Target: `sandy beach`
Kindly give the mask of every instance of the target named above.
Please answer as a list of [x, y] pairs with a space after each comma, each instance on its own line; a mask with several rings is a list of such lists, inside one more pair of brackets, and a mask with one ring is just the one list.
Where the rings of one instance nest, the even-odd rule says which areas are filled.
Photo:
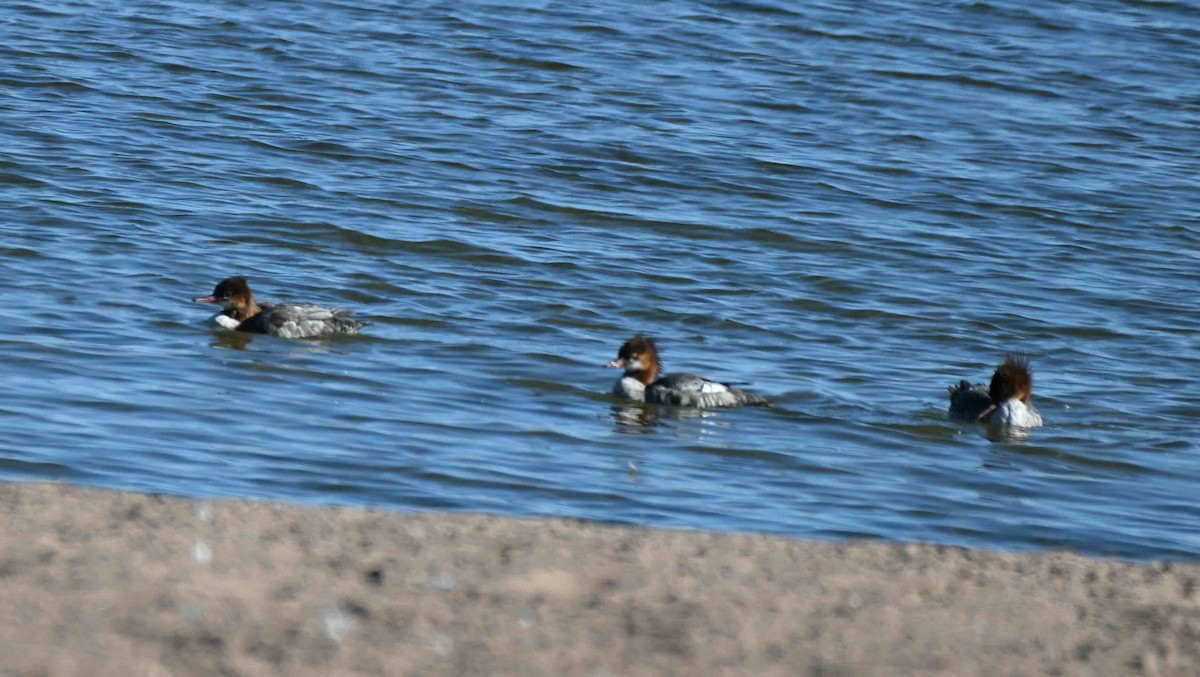
[[1194, 675], [1200, 673], [1200, 565], [1120, 562], [1062, 553], [1011, 554], [918, 544], [813, 542], [758, 535], [668, 531], [550, 519], [520, 519], [474, 514], [415, 514], [231, 500], [195, 500], [49, 484], [0, 485], [0, 609], [0, 673], [3, 677], [225, 675], [955, 675]]

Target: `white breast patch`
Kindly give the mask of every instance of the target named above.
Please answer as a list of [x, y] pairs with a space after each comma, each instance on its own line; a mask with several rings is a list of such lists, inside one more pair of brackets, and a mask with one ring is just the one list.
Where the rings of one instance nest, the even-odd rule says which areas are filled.
[[217, 313], [212, 319], [214, 323], [223, 328], [233, 330], [239, 326], [240, 322], [237, 320], [223, 313]]

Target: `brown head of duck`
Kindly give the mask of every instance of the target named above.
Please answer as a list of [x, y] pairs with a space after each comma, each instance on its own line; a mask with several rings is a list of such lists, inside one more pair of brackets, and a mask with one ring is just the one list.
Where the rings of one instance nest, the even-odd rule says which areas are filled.
[[992, 403], [978, 416], [976, 420], [985, 420], [990, 414], [1009, 400], [1015, 398], [1028, 406], [1031, 395], [1033, 382], [1028, 359], [1022, 355], [1009, 354], [1005, 356], [1003, 362], [997, 367], [987, 390]]
[[251, 290], [244, 276], [235, 276], [224, 279], [216, 285], [212, 295], [205, 297], [197, 297], [192, 300], [198, 303], [218, 303], [222, 305], [226, 314], [243, 323], [258, 313], [261, 309], [256, 303]]
[[655, 381], [662, 368], [656, 345], [653, 338], [642, 336], [636, 336], [626, 341], [619, 350], [617, 359], [607, 363], [607, 367], [624, 369], [626, 375], [635, 378], [644, 385], [648, 386]]

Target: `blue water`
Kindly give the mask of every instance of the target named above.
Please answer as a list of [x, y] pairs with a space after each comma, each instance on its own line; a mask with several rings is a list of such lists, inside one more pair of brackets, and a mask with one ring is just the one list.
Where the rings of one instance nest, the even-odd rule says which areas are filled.
[[[1084, 1], [1072, 3], [498, 2], [345, 3], [11, 3], [0, 18], [0, 272], [7, 282], [0, 313], [4, 395], [0, 397], [0, 479], [51, 480], [181, 494], [277, 498], [300, 502], [562, 516], [670, 527], [760, 531], [819, 538], [874, 537], [1013, 549], [1061, 548], [1134, 558], [1200, 556], [1198, 346], [1200, 106], [1200, 6], [1193, 2]], [[624, 408], [607, 394], [616, 375], [601, 366], [637, 331], [659, 337], [667, 368], [705, 373], [773, 398], [776, 408], [704, 413]], [[230, 274], [246, 274], [260, 297], [345, 305], [373, 323], [362, 336], [312, 343], [220, 333], [190, 300]], [[945, 419], [945, 386], [962, 378], [984, 381], [1007, 350], [1029, 353], [1045, 427], [1016, 439]]]

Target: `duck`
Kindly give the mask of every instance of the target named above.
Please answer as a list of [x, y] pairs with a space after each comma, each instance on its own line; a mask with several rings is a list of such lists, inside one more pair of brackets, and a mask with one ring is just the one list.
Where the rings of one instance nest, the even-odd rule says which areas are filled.
[[709, 408], [726, 408], [746, 406], [771, 406], [766, 398], [694, 374], [684, 373], [660, 376], [662, 365], [655, 339], [639, 335], [625, 341], [619, 350], [617, 359], [605, 364], [610, 368], [620, 368], [625, 371], [613, 388], [613, 394], [635, 401], [682, 407]]
[[312, 304], [294, 303], [279, 303], [256, 300], [244, 276], [233, 276], [219, 282], [210, 296], [193, 298], [195, 303], [219, 303], [224, 309], [212, 319], [221, 327], [237, 331], [270, 335], [291, 339], [300, 339], [339, 334], [355, 334], [367, 323], [354, 317], [350, 311], [340, 308], [330, 308]]
[[974, 421], [1023, 428], [1038, 427], [1043, 425], [1042, 417], [1030, 402], [1033, 384], [1029, 361], [1023, 356], [1011, 354], [1004, 356], [1002, 363], [997, 367], [988, 386], [981, 384], [974, 385], [964, 379], [948, 387], [949, 407], [948, 415], [952, 419]]

